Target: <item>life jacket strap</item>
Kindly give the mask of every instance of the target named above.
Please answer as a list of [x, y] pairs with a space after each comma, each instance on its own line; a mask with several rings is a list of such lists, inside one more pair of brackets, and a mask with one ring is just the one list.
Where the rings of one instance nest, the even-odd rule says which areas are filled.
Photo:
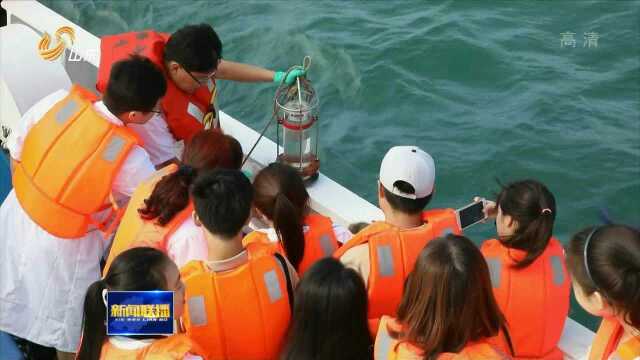
[[212, 128], [216, 129], [220, 127], [219, 119], [215, 115], [216, 110], [214, 105], [217, 92], [217, 86], [214, 85], [214, 87], [211, 93], [209, 104], [207, 111], [203, 119], [203, 124], [205, 129], [208, 129]]
[[97, 221], [90, 217], [90, 223], [94, 225], [99, 231], [101, 231], [105, 239], [109, 238], [115, 231], [126, 211], [126, 207], [119, 207], [116, 202], [112, 192], [111, 191], [108, 198], [110, 203], [108, 207], [110, 211], [102, 222]]

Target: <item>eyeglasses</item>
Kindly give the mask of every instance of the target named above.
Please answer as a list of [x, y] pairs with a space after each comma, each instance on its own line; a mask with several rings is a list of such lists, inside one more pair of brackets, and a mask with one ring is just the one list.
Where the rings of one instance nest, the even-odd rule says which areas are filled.
[[161, 108], [155, 108], [149, 111], [148, 112], [148, 113], [161, 114], [162, 114], [162, 112]]
[[153, 109], [149, 111], [149, 113], [162, 114], [162, 110], [160, 109]]
[[200, 77], [200, 78], [195, 76], [183, 66], [181, 65], [180, 65], [184, 71], [188, 73], [191, 78], [197, 83], [200, 85], [204, 85], [213, 77], [214, 77], [217, 71], [217, 67], [215, 70], [204, 77]]

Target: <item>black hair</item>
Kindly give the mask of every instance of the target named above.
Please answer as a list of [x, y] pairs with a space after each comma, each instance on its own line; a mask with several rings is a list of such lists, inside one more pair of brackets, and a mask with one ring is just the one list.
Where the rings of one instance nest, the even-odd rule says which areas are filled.
[[112, 66], [109, 79], [106, 90], [103, 97], [103, 101], [108, 110], [113, 114], [118, 116], [126, 112], [133, 111], [148, 112], [152, 111], [158, 101], [166, 92], [166, 81], [161, 70], [147, 58], [135, 55], [133, 55], [127, 59], [119, 61]]
[[148, 247], [136, 247], [123, 252], [115, 258], [104, 278], [91, 284], [87, 290], [84, 302], [83, 329], [82, 341], [77, 358], [83, 360], [99, 360], [102, 347], [107, 338], [105, 322], [106, 316], [106, 307], [104, 303], [102, 293], [104, 289], [111, 291], [134, 291], [167, 290], [168, 286], [165, 272], [168, 266], [176, 266], [167, 255], [156, 249]]
[[[570, 241], [567, 251], [567, 267], [573, 278], [580, 286], [586, 295], [590, 295], [597, 290], [616, 312], [622, 315], [627, 323], [635, 328], [640, 330], [640, 231], [625, 225], [610, 224], [599, 227], [590, 227], [582, 230], [574, 235]], [[589, 235], [590, 237], [587, 249], [587, 260], [588, 272], [585, 266], [585, 244]]]
[[556, 203], [553, 195], [545, 185], [535, 180], [528, 179], [514, 182], [502, 187], [495, 204], [500, 208], [503, 214], [510, 216], [519, 224], [513, 235], [498, 239], [504, 246], [525, 251], [526, 255], [523, 259], [515, 261], [514, 268], [523, 268], [531, 264], [544, 252], [551, 238], [556, 214]]
[[219, 61], [222, 57], [222, 44], [220, 39], [217, 34], [211, 26], [207, 24], [199, 24], [197, 25], [188, 25], [183, 27], [171, 35], [165, 46], [164, 53], [164, 63], [174, 61], [181, 65], [186, 71], [210, 72], [216, 69]]
[[296, 169], [288, 165], [276, 162], [269, 165], [263, 169], [256, 175], [253, 185], [255, 193], [254, 206], [258, 209], [271, 221], [282, 244], [288, 259], [297, 270], [304, 255], [305, 242], [303, 228], [303, 221], [308, 209], [309, 196], [302, 178]]
[[313, 265], [306, 271], [296, 290], [293, 314], [287, 342], [280, 359], [311, 359], [366, 359], [371, 358], [370, 348], [372, 341], [368, 328], [367, 307], [367, 292], [362, 278], [352, 269], [346, 267], [338, 260], [331, 258], [324, 258]]
[[[385, 198], [391, 207], [395, 210], [405, 214], [414, 215], [420, 213], [424, 210], [431, 200], [432, 193], [425, 197], [413, 199], [406, 198], [392, 193], [381, 184], [383, 189]], [[415, 194], [415, 190], [413, 186], [407, 182], [401, 180], [394, 182], [393, 186], [402, 192], [408, 194]]]
[[229, 239], [234, 237], [239, 233], [249, 217], [253, 198], [253, 189], [248, 178], [240, 170], [216, 169], [199, 175], [192, 186], [191, 193], [193, 199], [195, 212], [203, 226], [211, 233]]
[[354, 235], [358, 233], [370, 225], [370, 223], [364, 222], [356, 222], [358, 223], [353, 223], [348, 226], [348, 230]]

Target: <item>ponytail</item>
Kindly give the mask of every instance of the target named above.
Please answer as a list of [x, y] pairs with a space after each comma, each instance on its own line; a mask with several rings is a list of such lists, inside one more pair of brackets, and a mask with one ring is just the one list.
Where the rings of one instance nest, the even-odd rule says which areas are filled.
[[156, 249], [148, 247], [136, 247], [123, 252], [114, 259], [107, 273], [102, 280], [97, 281], [90, 285], [85, 295], [83, 321], [83, 331], [81, 345], [76, 358], [80, 360], [99, 360], [101, 353], [102, 347], [107, 338], [105, 319], [107, 311], [103, 294], [104, 290], [115, 291], [130, 291], [167, 290], [168, 286], [165, 273], [168, 266], [176, 266], [166, 254]]
[[144, 201], [144, 207], [138, 210], [141, 217], [146, 220], [157, 219], [157, 223], [162, 226], [170, 222], [176, 214], [185, 209], [189, 203], [189, 189], [197, 174], [218, 168], [233, 169], [240, 169], [243, 157], [241, 145], [236, 139], [215, 129], [209, 129], [198, 132], [186, 143], [182, 157], [182, 164], [177, 172], [165, 176], [158, 182], [149, 198]]
[[254, 182], [254, 206], [272, 222], [285, 251], [287, 258], [292, 264], [297, 269], [303, 257], [305, 244], [303, 226], [304, 217], [307, 211], [309, 197], [301, 177], [297, 170], [290, 166], [279, 163], [272, 163], [260, 171], [256, 176]]
[[164, 176], [155, 186], [149, 198], [144, 200], [144, 207], [138, 210], [141, 217], [146, 220], [151, 220], [155, 219], [159, 225], [164, 226], [172, 220], [176, 214], [185, 209], [189, 203], [189, 188], [198, 173], [193, 167], [186, 165], [181, 165], [178, 171]]
[[304, 248], [305, 244], [302, 220], [299, 214], [300, 212], [283, 193], [278, 193], [275, 198], [273, 216], [273, 221], [274, 227], [283, 246], [287, 257], [293, 266], [297, 269], [304, 255]]
[[90, 285], [86, 294], [84, 304], [83, 333], [80, 348], [77, 357], [78, 360], [99, 360], [103, 344], [107, 338], [105, 321], [106, 317], [106, 308], [102, 294], [106, 287], [103, 281], [99, 280]]
[[508, 246], [516, 248], [520, 247], [527, 252], [524, 259], [516, 260], [514, 266], [516, 268], [523, 268], [528, 266], [536, 260], [545, 250], [551, 238], [553, 229], [553, 219], [548, 214], [542, 214], [527, 225], [521, 233], [517, 233], [510, 239], [506, 242]]
[[535, 180], [522, 180], [503, 186], [496, 202], [504, 214], [510, 216], [519, 224], [513, 235], [501, 238], [500, 241], [504, 246], [525, 251], [526, 255], [521, 259], [514, 259], [514, 268], [524, 268], [533, 263], [545, 250], [552, 236], [556, 213], [555, 198], [545, 185]]

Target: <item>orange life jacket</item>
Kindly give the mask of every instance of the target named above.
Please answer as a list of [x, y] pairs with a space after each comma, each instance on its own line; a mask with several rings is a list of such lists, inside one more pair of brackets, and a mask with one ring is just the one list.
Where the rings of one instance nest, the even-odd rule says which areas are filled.
[[621, 338], [624, 333], [622, 325], [614, 318], [603, 318], [599, 328], [593, 341], [589, 355], [589, 360], [608, 360], [611, 355], [615, 353], [620, 360], [634, 360], [640, 358], [640, 338], [634, 338], [627, 340], [624, 344], [619, 344]]
[[101, 360], [157, 360], [182, 360], [189, 353], [194, 354], [198, 354], [198, 349], [186, 335], [181, 334], [177, 334], [165, 338], [156, 340], [147, 346], [139, 349], [135, 349], [131, 350], [118, 348], [109, 342], [108, 340], [103, 344], [100, 357]]
[[425, 224], [421, 227], [403, 230], [384, 222], [375, 222], [361, 231], [335, 253], [334, 257], [339, 258], [348, 250], [362, 244], [369, 243], [369, 253], [371, 268], [368, 281], [369, 319], [377, 319], [384, 315], [394, 315], [402, 297], [404, 282], [408, 275], [412, 270], [420, 252], [430, 240], [449, 233], [458, 234], [463, 233], [457, 222], [455, 210], [451, 209], [435, 209], [423, 212], [423, 217]]
[[191, 95], [179, 89], [166, 73], [163, 59], [164, 49], [170, 34], [156, 32], [152, 30], [138, 32], [134, 32], [105, 36], [101, 38], [101, 56], [96, 87], [102, 94], [106, 89], [112, 65], [116, 62], [128, 58], [131, 54], [135, 54], [147, 57], [162, 70], [167, 82], [167, 91], [161, 102], [161, 106], [169, 129], [177, 140], [188, 140], [199, 131], [203, 129], [203, 119], [206, 113], [211, 112], [215, 118], [217, 114], [214, 107], [215, 91], [215, 81], [210, 81], [209, 85], [203, 85]]
[[[298, 274], [301, 275], [312, 265], [317, 261], [325, 257], [330, 257], [339, 246], [333, 230], [333, 224], [330, 218], [317, 214], [308, 214], [304, 220], [304, 225], [308, 227], [308, 231], [304, 234], [305, 244], [303, 257], [298, 267]], [[253, 242], [260, 242], [274, 247], [277, 252], [286, 256], [283, 246], [280, 242], [272, 242], [264, 232], [258, 231], [254, 231], [243, 238], [243, 245], [245, 246]]]
[[489, 267], [495, 298], [507, 321], [516, 358], [562, 359], [563, 354], [557, 347], [569, 309], [571, 283], [565, 267], [565, 257], [562, 245], [556, 238], [552, 237], [543, 253], [530, 265], [522, 269], [513, 269], [514, 259], [521, 259], [527, 254], [523, 251], [507, 248], [494, 238], [484, 242], [481, 249]]
[[[408, 342], [395, 339], [391, 336], [390, 332], [400, 332], [402, 328], [401, 324], [394, 319], [387, 316], [383, 316], [380, 321], [379, 327], [374, 346], [374, 360], [422, 360], [424, 357], [423, 351], [418, 347]], [[482, 360], [509, 359], [509, 356], [500, 351], [498, 347], [493, 343], [494, 338], [471, 343], [466, 346], [458, 353], [442, 353], [436, 358], [439, 360], [446, 360], [450, 359], [454, 360]]]
[[188, 336], [200, 346], [206, 359], [276, 359], [283, 343], [291, 316], [290, 302], [291, 290], [287, 266], [283, 257], [273, 252], [273, 248], [257, 243], [251, 243], [247, 248], [247, 261], [240, 266], [224, 271], [211, 271], [203, 261], [190, 261], [181, 270], [181, 275], [186, 287], [185, 296], [186, 303], [183, 321]]
[[75, 84], [67, 96], [55, 105], [30, 129], [24, 141], [21, 159], [17, 164], [13, 176], [13, 184], [18, 199], [22, 207], [32, 220], [49, 233], [61, 238], [80, 238], [88, 233], [90, 223], [102, 230], [106, 230], [106, 223], [111, 220], [111, 228], [118, 222], [111, 217], [101, 224], [95, 221], [92, 215], [111, 206], [108, 200], [117, 208], [111, 195], [113, 182], [120, 168], [133, 146], [140, 143], [133, 132], [123, 126], [117, 126], [102, 117], [93, 107], [92, 102], [97, 99], [91, 93]]
[[167, 242], [170, 237], [193, 212], [192, 202], [184, 209], [176, 214], [171, 221], [163, 226], [156, 223], [156, 220], [144, 220], [137, 211], [144, 206], [144, 201], [149, 198], [156, 185], [163, 177], [176, 171], [178, 167], [174, 164], [170, 164], [162, 169], [158, 170], [152, 177], [144, 181], [137, 187], [132, 196], [117, 231], [103, 271], [106, 275], [112, 261], [121, 253], [133, 247], [152, 247], [167, 253]]

